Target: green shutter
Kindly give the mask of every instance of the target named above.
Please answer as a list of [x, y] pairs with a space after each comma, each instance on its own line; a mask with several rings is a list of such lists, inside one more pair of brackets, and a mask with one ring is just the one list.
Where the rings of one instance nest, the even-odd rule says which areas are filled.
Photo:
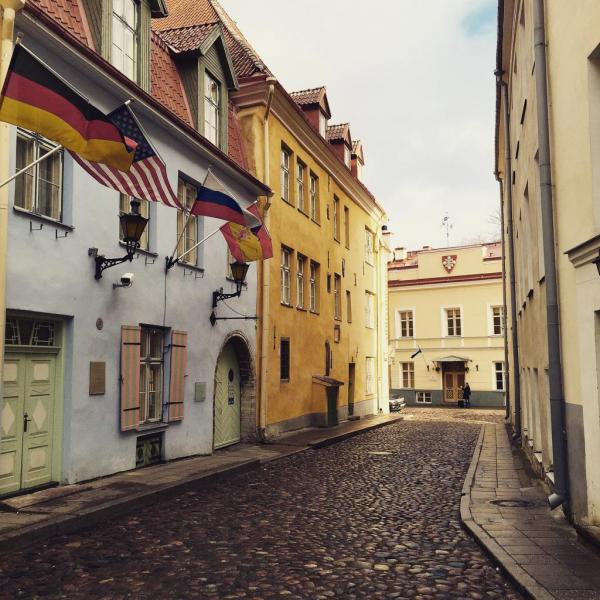
[[172, 334], [170, 372], [170, 385], [168, 418], [169, 422], [174, 421], [182, 420], [184, 415], [185, 383], [185, 376], [187, 352], [187, 332], [174, 330]]
[[121, 331], [121, 431], [125, 431], [137, 428], [140, 420], [140, 362], [141, 328], [138, 326], [122, 326]]

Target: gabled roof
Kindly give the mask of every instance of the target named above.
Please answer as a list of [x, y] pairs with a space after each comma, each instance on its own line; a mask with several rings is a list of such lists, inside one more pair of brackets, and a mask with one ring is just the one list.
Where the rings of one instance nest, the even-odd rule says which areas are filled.
[[153, 28], [157, 31], [187, 27], [194, 25], [203, 24], [216, 23], [220, 20], [217, 13], [209, 0], [199, 0], [192, 2], [188, 0], [166, 0], [167, 12], [167, 16], [153, 23]]
[[353, 140], [352, 143], [352, 153], [353, 157], [356, 157], [363, 165], [364, 163], [364, 158], [362, 142], [359, 140]]
[[89, 47], [94, 48], [94, 47], [85, 12], [79, 0], [29, 0], [29, 3], [38, 7], [47, 14], [63, 28], [83, 43]]
[[320, 87], [292, 92], [289, 94], [300, 107], [320, 106], [328, 119], [331, 118], [331, 113], [326, 93], [325, 85]]
[[342, 124], [328, 125], [326, 132], [326, 141], [336, 143], [339, 142], [346, 142], [350, 147], [352, 143], [350, 134], [349, 123], [344, 123]]

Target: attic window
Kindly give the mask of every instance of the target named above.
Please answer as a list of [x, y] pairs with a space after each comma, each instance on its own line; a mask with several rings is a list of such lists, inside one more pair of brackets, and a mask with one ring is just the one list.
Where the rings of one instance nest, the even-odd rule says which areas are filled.
[[347, 167], [350, 167], [351, 161], [351, 153], [350, 148], [346, 145], [344, 145], [344, 161]]
[[120, 71], [132, 80], [137, 81], [138, 28], [138, 15], [139, 5], [133, 0], [114, 0], [112, 7], [112, 21], [111, 38], [112, 42], [111, 53], [111, 63]]
[[204, 136], [215, 145], [219, 146], [220, 130], [219, 124], [220, 120], [220, 92], [219, 83], [207, 73], [205, 73], [204, 98]]
[[324, 113], [320, 111], [319, 112], [319, 132], [322, 137], [326, 137], [327, 120]]

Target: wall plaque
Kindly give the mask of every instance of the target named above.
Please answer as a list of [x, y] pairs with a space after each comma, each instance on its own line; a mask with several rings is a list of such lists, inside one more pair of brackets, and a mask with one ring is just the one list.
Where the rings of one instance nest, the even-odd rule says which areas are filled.
[[195, 387], [194, 402], [204, 402], [206, 399], [206, 382], [195, 382]]
[[105, 395], [106, 370], [106, 362], [90, 362], [89, 381], [89, 395]]

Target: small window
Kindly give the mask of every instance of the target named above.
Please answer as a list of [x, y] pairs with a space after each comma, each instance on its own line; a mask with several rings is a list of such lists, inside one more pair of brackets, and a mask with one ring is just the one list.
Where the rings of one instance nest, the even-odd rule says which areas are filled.
[[291, 285], [291, 256], [292, 252], [289, 248], [283, 247], [281, 249], [281, 264], [280, 268], [281, 272], [281, 302], [286, 305], [290, 305], [291, 301], [290, 287]]
[[333, 235], [335, 240], [340, 241], [340, 216], [339, 212], [340, 204], [338, 197], [334, 195], [333, 206]]
[[[15, 206], [30, 212], [58, 221], [62, 221], [62, 184], [63, 164], [62, 151], [57, 151], [52, 155], [29, 169], [15, 180]], [[55, 148], [57, 145], [36, 134], [32, 134], [19, 130], [17, 134], [16, 159], [16, 171], [23, 169]]]
[[204, 136], [215, 145], [220, 146], [220, 115], [221, 93], [219, 83], [205, 71], [204, 82]]
[[[120, 194], [119, 211], [119, 215], [129, 213], [131, 209], [131, 202], [134, 198], [131, 196], [124, 194]], [[140, 239], [140, 249], [149, 250], [149, 224], [148, 222]], [[149, 220], [149, 201], [143, 200], [138, 200], [140, 203], [139, 210], [139, 214]], [[123, 233], [119, 222], [119, 237], [120, 241], [123, 241]]]
[[493, 335], [502, 335], [504, 332], [504, 306], [493, 306], [492, 309], [492, 325]]
[[414, 331], [413, 310], [409, 311], [398, 311], [399, 337], [401, 338], [414, 338]]
[[319, 133], [324, 139], [326, 135], [327, 121], [325, 114], [323, 112], [319, 111]]
[[339, 324], [335, 324], [334, 327], [334, 341], [335, 343], [339, 343], [341, 338], [341, 329]]
[[496, 391], [505, 391], [505, 377], [504, 362], [494, 362], [495, 386]]
[[445, 309], [446, 315], [447, 332], [446, 333], [447, 336], [462, 336], [461, 312], [459, 308], [451, 308], [449, 309]]
[[111, 55], [111, 64], [133, 81], [137, 81], [138, 71], [138, 19], [139, 3], [134, 0], [113, 0], [112, 5]]
[[315, 174], [311, 172], [310, 175], [310, 216], [313, 221], [318, 222], [319, 218], [319, 201], [318, 182], [318, 178]]
[[319, 304], [319, 264], [311, 260], [310, 265], [310, 302], [309, 307], [310, 311], [314, 312], [318, 312]]
[[375, 393], [375, 357], [366, 357], [365, 362], [366, 374], [366, 394], [370, 395]]
[[[188, 182], [180, 176], [178, 183], [178, 198], [180, 202], [186, 210], [177, 212], [177, 239], [180, 239], [177, 251], [177, 256], [186, 255], [178, 261], [184, 264], [197, 265], [198, 261], [198, 247], [194, 248], [198, 240], [198, 228], [199, 218], [194, 215], [190, 216], [190, 212], [196, 200], [197, 194], [197, 190], [196, 186]], [[185, 226], [185, 232], [182, 234]]]
[[337, 320], [341, 320], [341, 278], [339, 274], [334, 274], [334, 318]]
[[374, 263], [374, 236], [373, 232], [368, 229], [365, 229], [365, 260], [368, 264], [373, 265]]
[[375, 309], [374, 294], [369, 292], [365, 292], [365, 326], [368, 328], [375, 328]]
[[431, 404], [432, 402], [432, 397], [431, 392], [416, 392], [416, 402], [420, 404]]
[[347, 316], [347, 322], [350, 323], [352, 322], [352, 311], [351, 294], [350, 290], [346, 290], [346, 294]]
[[280, 343], [280, 379], [283, 381], [290, 381], [290, 342], [289, 338], [281, 338]]
[[297, 162], [296, 178], [297, 194], [297, 208], [303, 212], [306, 212], [305, 199], [305, 188], [306, 166], [299, 159]]
[[401, 362], [400, 365], [401, 380], [402, 388], [410, 389], [414, 388], [414, 363], [410, 362]]
[[345, 145], [344, 146], [344, 162], [348, 168], [349, 166], [350, 168], [351, 160], [351, 151], [349, 147]]
[[140, 361], [140, 423], [158, 422], [162, 419], [162, 402], [164, 359], [163, 353], [164, 345], [164, 331], [158, 328], [142, 327], [141, 332]]
[[345, 241], [345, 246], [348, 250], [350, 247], [350, 228], [349, 209], [348, 207], [344, 207], [344, 219]]
[[290, 165], [291, 153], [286, 147], [282, 147], [281, 152], [281, 195], [282, 199], [287, 202], [291, 202], [290, 195]]
[[297, 270], [296, 274], [297, 278], [297, 283], [296, 287], [297, 293], [297, 308], [301, 309], [305, 309], [305, 275], [306, 257], [299, 255], [297, 257]]

